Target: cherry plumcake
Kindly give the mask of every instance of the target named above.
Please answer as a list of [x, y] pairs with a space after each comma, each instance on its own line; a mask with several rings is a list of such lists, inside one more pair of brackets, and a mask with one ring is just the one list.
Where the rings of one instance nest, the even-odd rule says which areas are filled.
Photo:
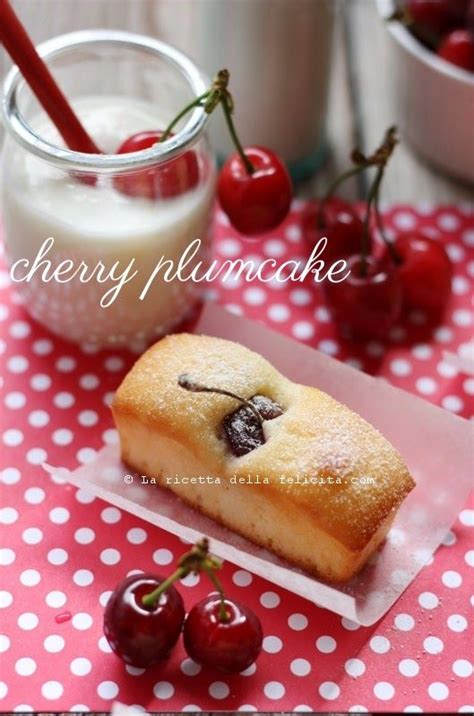
[[347, 581], [360, 569], [383, 540], [403, 499], [415, 485], [399, 454], [381, 434], [358, 415], [320, 390], [289, 381], [261, 356], [236, 343], [204, 335], [180, 334], [163, 338], [142, 355], [120, 385], [111, 408], [120, 437], [122, 458], [127, 465], [172, 491], [189, 504], [234, 531], [314, 575], [330, 581]]

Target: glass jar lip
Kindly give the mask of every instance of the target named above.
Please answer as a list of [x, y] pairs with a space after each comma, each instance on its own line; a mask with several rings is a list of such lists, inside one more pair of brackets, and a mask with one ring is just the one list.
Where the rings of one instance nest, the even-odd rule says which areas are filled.
[[[118, 174], [136, 171], [167, 161], [179, 155], [196, 141], [202, 133], [209, 116], [202, 107], [194, 109], [184, 127], [167, 140], [146, 150], [124, 154], [91, 154], [74, 151], [51, 144], [35, 133], [20, 112], [17, 105], [17, 91], [25, 82], [17, 66], [13, 66], [4, 82], [2, 102], [2, 114], [7, 131], [23, 147], [35, 155], [60, 168], [68, 171], [91, 172], [102, 174]], [[168, 44], [150, 37], [123, 31], [107, 30], [85, 30], [57, 36], [37, 46], [40, 56], [46, 60], [56, 58], [66, 54], [69, 50], [88, 45], [121, 45], [127, 48], [139, 48], [152, 55], [164, 57], [180, 71], [196, 96], [203, 94], [209, 87], [210, 81], [185, 54]]]

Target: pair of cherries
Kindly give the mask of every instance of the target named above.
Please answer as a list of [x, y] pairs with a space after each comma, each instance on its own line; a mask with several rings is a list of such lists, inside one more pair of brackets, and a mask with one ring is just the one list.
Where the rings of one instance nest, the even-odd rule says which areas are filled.
[[324, 257], [329, 264], [341, 258], [346, 260], [350, 275], [341, 283], [326, 282], [324, 286], [326, 299], [342, 332], [357, 337], [384, 338], [392, 326], [403, 313], [421, 311], [430, 323], [438, 319], [450, 295], [452, 271], [451, 262], [442, 245], [430, 238], [418, 233], [405, 232], [400, 234], [391, 245], [391, 252], [386, 246], [381, 254], [375, 255], [372, 237], [368, 237], [367, 256], [365, 262], [361, 256], [361, 248], [364, 226], [352, 205], [340, 199], [331, 199], [322, 206], [310, 209], [304, 221], [304, 235], [310, 250], [321, 237], [326, 236], [328, 241]]
[[[203, 538], [188, 552], [182, 556], [174, 573], [167, 578], [149, 574], [132, 575], [122, 581], [114, 590], [106, 606], [104, 617], [104, 633], [113, 651], [129, 665], [144, 668], [156, 665], [168, 659], [182, 632], [185, 651], [197, 663], [229, 673], [237, 673], [245, 670], [255, 661], [261, 651], [263, 636], [261, 624], [254, 612], [243, 604], [226, 598], [215, 572], [221, 566], [219, 561], [209, 553], [208, 539]], [[191, 573], [206, 572], [217, 590], [194, 605], [186, 616], [183, 600], [174, 583]]]
[[[268, 148], [254, 146], [243, 148], [238, 137], [232, 118], [233, 100], [228, 90], [229, 74], [227, 70], [221, 70], [216, 76], [209, 90], [184, 108], [164, 131], [148, 131], [135, 134], [124, 141], [118, 149], [119, 154], [143, 151], [172, 136], [172, 129], [185, 114], [195, 107], [201, 107], [208, 114], [221, 105], [236, 152], [230, 155], [220, 171], [217, 186], [217, 193], [221, 206], [232, 224], [240, 233], [250, 236], [265, 233], [277, 227], [285, 218], [290, 208], [292, 193], [291, 181], [287, 170], [281, 159]], [[115, 178], [115, 187], [124, 194], [151, 200], [176, 197], [196, 187], [205, 168], [200, 168], [198, 154], [193, 150], [189, 150], [179, 157], [160, 166]]]
[[413, 33], [439, 56], [451, 63], [471, 72], [474, 72], [474, 0], [406, 0], [401, 11], [401, 19], [407, 22]]

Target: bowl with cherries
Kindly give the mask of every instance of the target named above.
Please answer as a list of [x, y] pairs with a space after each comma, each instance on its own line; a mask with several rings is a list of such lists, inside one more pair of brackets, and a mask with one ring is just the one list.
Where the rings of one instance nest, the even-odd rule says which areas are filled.
[[386, 68], [387, 86], [392, 102], [392, 113], [401, 131], [420, 155], [436, 167], [457, 178], [474, 183], [474, 144], [472, 140], [472, 126], [474, 119], [474, 0], [377, 0], [378, 9], [390, 36], [389, 67]]

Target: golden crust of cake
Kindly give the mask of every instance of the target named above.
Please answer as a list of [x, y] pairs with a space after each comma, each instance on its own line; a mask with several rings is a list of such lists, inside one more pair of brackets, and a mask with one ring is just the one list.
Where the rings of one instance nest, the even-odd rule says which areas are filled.
[[[242, 485], [243, 490], [263, 490], [266, 499], [297, 518], [299, 514], [311, 519], [323, 531], [354, 554], [364, 550], [414, 486], [414, 482], [398, 453], [380, 433], [358, 415], [318, 389], [293, 383], [284, 377], [263, 357], [236, 343], [218, 338], [188, 334], [167, 336], [153, 346], [138, 360], [117, 391], [112, 408], [119, 432], [129, 416], [152, 432], [185, 447], [200, 467], [205, 466], [209, 475], [229, 479], [234, 476], [268, 478], [270, 485]], [[239, 407], [235, 399], [221, 395], [189, 392], [178, 386], [178, 376], [185, 373], [202, 384], [229, 390], [247, 399], [257, 394], [267, 396], [281, 405], [284, 411], [281, 416], [264, 423], [265, 444], [241, 457], [234, 456], [222, 436], [221, 425], [223, 418]], [[134, 464], [134, 468], [141, 470], [144, 465]]]

